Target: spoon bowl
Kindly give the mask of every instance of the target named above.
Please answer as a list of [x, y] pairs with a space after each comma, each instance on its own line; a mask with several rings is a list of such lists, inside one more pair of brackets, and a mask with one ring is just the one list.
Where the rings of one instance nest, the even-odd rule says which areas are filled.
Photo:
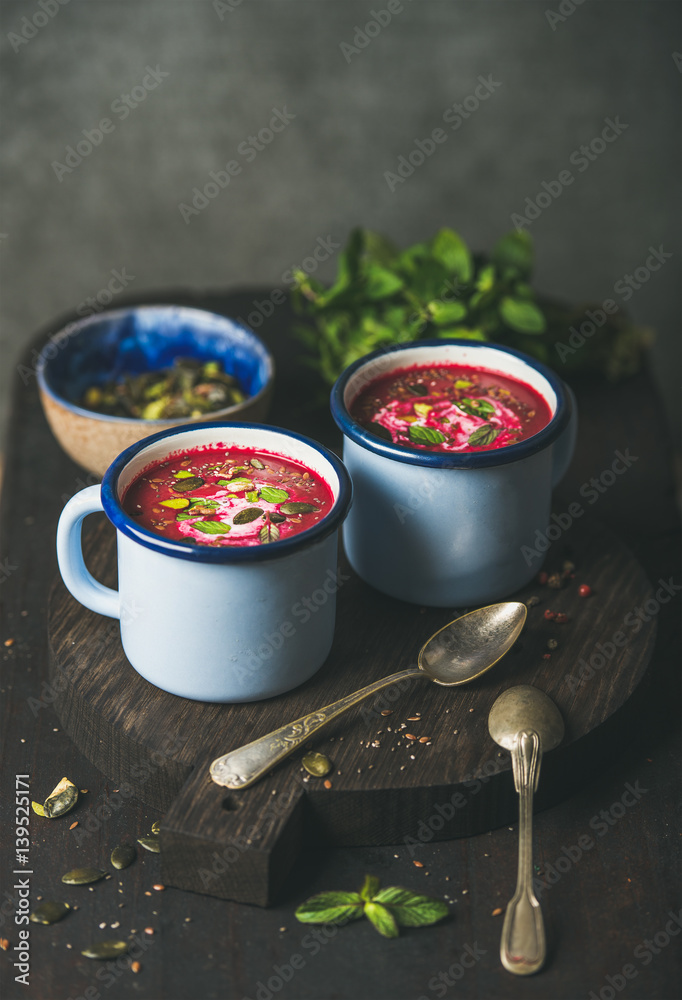
[[422, 647], [418, 656], [418, 667], [435, 683], [445, 686], [454, 686], [470, 682], [487, 671], [506, 654], [516, 641], [525, 623], [527, 612], [526, 605], [519, 602], [503, 602], [473, 611], [448, 624], [432, 635]]
[[519, 602], [503, 602], [469, 612], [440, 629], [424, 643], [419, 653], [417, 665], [382, 678], [341, 699], [214, 760], [210, 767], [210, 777], [218, 784], [231, 789], [243, 789], [253, 784], [328, 723], [369, 696], [395, 683], [411, 678], [426, 678], [442, 686], [457, 686], [476, 679], [492, 667], [507, 653], [522, 631], [527, 615], [526, 605]]

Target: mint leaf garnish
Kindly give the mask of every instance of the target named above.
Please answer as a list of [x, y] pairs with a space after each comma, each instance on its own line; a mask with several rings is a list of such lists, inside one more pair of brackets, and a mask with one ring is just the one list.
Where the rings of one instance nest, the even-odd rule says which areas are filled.
[[296, 909], [295, 916], [300, 922], [309, 923], [339, 923], [360, 918], [363, 914], [363, 901], [358, 893], [336, 891], [338, 892], [324, 892], [312, 897], [303, 903]]
[[277, 503], [286, 501], [290, 498], [288, 492], [279, 488], [267, 486], [260, 487], [260, 499], [266, 502], [273, 503]]
[[422, 426], [418, 424], [409, 424], [409, 436], [411, 441], [418, 444], [439, 444], [446, 440], [446, 435], [434, 428]]
[[483, 447], [493, 443], [502, 430], [501, 428], [496, 428], [489, 424], [485, 424], [473, 431], [468, 439], [468, 443], [473, 446]]
[[231, 526], [221, 521], [207, 520], [195, 522], [193, 526], [195, 529], [207, 534], [215, 535], [227, 533], [231, 530]]
[[359, 893], [339, 892], [322, 893], [309, 899], [297, 908], [295, 915], [303, 923], [342, 923], [357, 919], [364, 914], [383, 937], [393, 938], [399, 936], [399, 926], [413, 927], [430, 925], [442, 919], [449, 914], [449, 908], [444, 901], [410, 891], [401, 887], [388, 887], [382, 890], [377, 876], [366, 875], [364, 883]]

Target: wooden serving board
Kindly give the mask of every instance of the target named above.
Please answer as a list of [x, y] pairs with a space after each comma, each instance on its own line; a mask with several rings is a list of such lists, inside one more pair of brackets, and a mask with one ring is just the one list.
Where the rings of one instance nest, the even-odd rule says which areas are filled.
[[[86, 611], [56, 580], [51, 592], [48, 619], [52, 683], [62, 724], [85, 755], [118, 785], [165, 812], [161, 830], [162, 877], [166, 884], [241, 902], [270, 905], [305, 842], [339, 845], [406, 844], [467, 836], [516, 821], [517, 809], [509, 755], [494, 744], [487, 731], [487, 716], [496, 697], [508, 686], [530, 682], [550, 695], [561, 710], [567, 728], [563, 744], [544, 758], [537, 803], [539, 809], [563, 799], [590, 777], [605, 753], [617, 751], [638, 699], [631, 697], [645, 678], [655, 639], [655, 616], [647, 623], [632, 613], [652, 595], [646, 576], [628, 549], [600, 524], [579, 523], [549, 550], [545, 565], [551, 572], [569, 558], [576, 564], [576, 576], [557, 591], [534, 582], [512, 597], [526, 602], [534, 594], [541, 602], [530, 608], [526, 628], [511, 652], [476, 683], [449, 690], [416, 678], [403, 690], [390, 688], [333, 722], [310, 743], [332, 759], [331, 787], [306, 775], [298, 752], [252, 788], [234, 793], [212, 783], [207, 767], [214, 758], [389, 673], [415, 663], [418, 650], [433, 632], [469, 609], [423, 609], [385, 597], [363, 583], [342, 561], [335, 642], [328, 660], [316, 676], [295, 691], [267, 701], [236, 706], [189, 701], [157, 689], [134, 672], [121, 649], [117, 622]], [[85, 539], [86, 560], [98, 579], [115, 586], [115, 541], [113, 529], [102, 519]], [[568, 614], [568, 623], [558, 625], [543, 618], [547, 608]], [[583, 599], [577, 594], [579, 582], [589, 583], [594, 595]], [[547, 660], [547, 641], [553, 637], [560, 643]]]

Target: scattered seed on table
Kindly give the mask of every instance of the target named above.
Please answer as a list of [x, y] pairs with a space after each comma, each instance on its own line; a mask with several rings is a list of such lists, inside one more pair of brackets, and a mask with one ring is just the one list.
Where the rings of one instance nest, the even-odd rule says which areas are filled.
[[145, 891], [144, 894], [146, 896], [150, 896], [153, 894], [149, 891]]
[[131, 964], [131, 971], [136, 974], [140, 972], [141, 968], [141, 965], [139, 961], [133, 961]]
[[551, 650], [558, 648], [558, 642], [555, 638], [550, 638], [547, 642], [547, 648]]
[[550, 589], [561, 589], [562, 585], [562, 579], [560, 573], [552, 573], [547, 580], [547, 584]]
[[154, 934], [154, 929], [151, 927], [147, 927], [144, 929], [144, 933], [150, 936]]
[[424, 864], [422, 862], [415, 860], [414, 859], [413, 864], [416, 867], [423, 868], [424, 866]]
[[115, 940], [108, 940], [100, 942], [96, 942], [80, 952], [84, 957], [103, 960], [115, 958], [126, 953], [129, 945], [127, 941]]
[[164, 891], [166, 887], [162, 884], [153, 884], [153, 889], [157, 891]]
[[493, 910], [491, 915], [494, 917], [497, 916], [501, 915], [503, 911], [502, 908], [498, 907]]
[[102, 870], [94, 868], [85, 867], [72, 870], [63, 875], [61, 881], [66, 884], [80, 885], [98, 881], [104, 878], [107, 873]]
[[327, 778], [324, 782], [324, 786], [327, 790], [332, 788], [332, 782], [328, 779]]
[[4, 938], [0, 938], [0, 947], [3, 951], [7, 951], [9, 949], [10, 945], [10, 944], [9, 940]]
[[387, 717], [385, 716], [389, 716], [392, 714], [392, 710], [382, 710], [381, 713], [382, 716]]
[[79, 825], [78, 821], [75, 821], [70, 825], [69, 830], [71, 830], [78, 826]]
[[102, 922], [98, 925], [99, 927], [99, 929], [104, 929], [106, 926], [106, 922]]
[[540, 603], [540, 599], [536, 596], [532, 595], [528, 600], [526, 604], [528, 608], [536, 606]]
[[407, 718], [407, 721], [421, 721], [421, 717], [419, 715], [415, 715]]
[[405, 738], [412, 741], [416, 740], [417, 738], [415, 735], [408, 733], [406, 735], [405, 733]]
[[546, 653], [544, 654], [543, 655], [543, 659], [548, 660], [551, 658], [551, 654], [550, 653]]
[[430, 737], [423, 736], [425, 737], [421, 737], [419, 740], [420, 743], [424, 743], [428, 742], [429, 738]]
[[14, 644], [15, 640], [14, 638], [9, 638], [4, 641], [4, 646], [6, 647], [10, 647]]
[[191, 918], [190, 917], [186, 917], [188, 918], [185, 918], [184, 922], [187, 923], [191, 922]]

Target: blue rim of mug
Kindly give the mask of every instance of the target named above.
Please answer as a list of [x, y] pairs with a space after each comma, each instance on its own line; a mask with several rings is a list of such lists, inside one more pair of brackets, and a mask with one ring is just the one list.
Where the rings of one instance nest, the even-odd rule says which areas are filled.
[[[546, 366], [520, 351], [490, 342], [479, 342], [463, 339], [446, 338], [410, 342], [375, 351], [355, 361], [339, 377], [331, 390], [330, 401], [331, 413], [340, 430], [350, 439], [375, 454], [407, 464], [433, 468], [476, 469], [503, 465], [524, 459], [542, 450], [555, 441], [568, 425], [572, 410], [570, 396], [558, 375]], [[483, 348], [512, 356], [522, 361], [543, 376], [553, 389], [557, 400], [556, 410], [548, 424], [537, 433], [519, 443], [488, 451], [459, 453], [422, 451], [386, 441], [366, 430], [351, 416], [344, 402], [344, 395], [347, 384], [356, 372], [375, 359], [384, 356], [397, 355], [406, 350], [424, 349], [427, 353], [431, 348], [450, 345], [476, 349]], [[428, 365], [430, 361], [426, 357], [423, 364]]]
[[[314, 440], [295, 432], [263, 424], [247, 422], [229, 422], [190, 423], [151, 435], [130, 446], [117, 457], [104, 474], [101, 487], [101, 500], [105, 514], [116, 528], [133, 541], [162, 554], [197, 562], [222, 564], [265, 561], [285, 556], [321, 541], [337, 530], [347, 515], [352, 501], [352, 483], [346, 468], [338, 457]], [[167, 539], [141, 526], [123, 510], [117, 492], [119, 477], [131, 460], [141, 451], [158, 441], [170, 440], [180, 433], [210, 431], [216, 440], [220, 440], [221, 432], [229, 432], [237, 429], [261, 430], [301, 442], [321, 454], [331, 465], [338, 478], [339, 484], [338, 496], [328, 514], [309, 528], [288, 538], [258, 546], [228, 546], [217, 548], [210, 546], [195, 545]]]

